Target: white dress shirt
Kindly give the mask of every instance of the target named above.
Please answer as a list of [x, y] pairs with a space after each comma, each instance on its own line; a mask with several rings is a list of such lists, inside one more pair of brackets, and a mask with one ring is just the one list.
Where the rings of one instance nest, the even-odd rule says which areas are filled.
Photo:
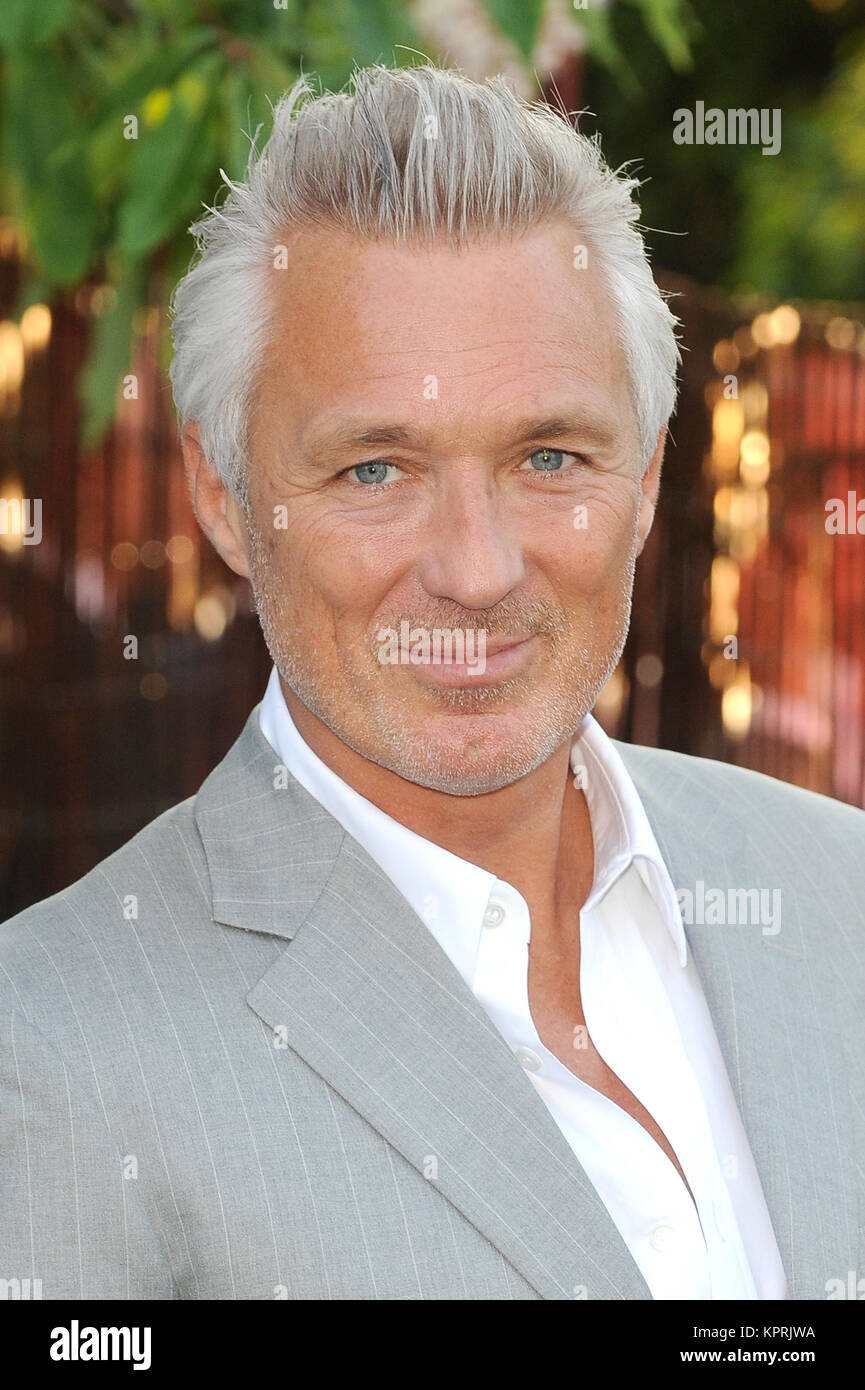
[[541, 1043], [530, 1013], [527, 985], [531, 923], [527, 902], [511, 884], [414, 833], [365, 799], [327, 767], [302, 739], [289, 714], [274, 667], [260, 709], [260, 727], [283, 765], [371, 856], [430, 930], [511, 1048], [598, 1193], [656, 1299], [785, 1299], [786, 1281], [759, 1180], [686, 938], [673, 886], [638, 793], [614, 745], [591, 715], [586, 717], [571, 747], [571, 767], [581, 774], [591, 820], [595, 861], [593, 886], [580, 914], [580, 990], [587, 1027], [597, 1051], [656, 1121], [676, 1155], [695, 1199], [660, 1146], [630, 1114], [573, 1074]]

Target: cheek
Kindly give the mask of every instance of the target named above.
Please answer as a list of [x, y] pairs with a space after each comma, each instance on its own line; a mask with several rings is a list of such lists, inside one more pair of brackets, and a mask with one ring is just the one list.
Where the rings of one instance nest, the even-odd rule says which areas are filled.
[[268, 586], [279, 589], [283, 602], [298, 614], [298, 625], [308, 630], [316, 624], [327, 627], [330, 640], [338, 639], [339, 633], [367, 629], [376, 611], [413, 563], [413, 550], [389, 528], [351, 525], [342, 517], [317, 514], [306, 517], [290, 510], [287, 529], [274, 532], [276, 538], [269, 548]]
[[562, 576], [567, 592], [575, 596], [597, 596], [621, 588], [621, 577], [627, 573], [633, 550], [638, 501], [631, 489], [622, 488], [615, 490], [597, 488], [585, 492], [569, 520], [568, 534], [551, 550], [549, 535], [544, 538], [545, 547], [553, 568]]

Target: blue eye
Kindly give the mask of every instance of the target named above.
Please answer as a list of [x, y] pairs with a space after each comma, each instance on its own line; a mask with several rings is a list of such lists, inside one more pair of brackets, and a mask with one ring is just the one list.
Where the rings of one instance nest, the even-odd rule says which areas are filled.
[[384, 483], [387, 479], [386, 475], [389, 469], [399, 472], [394, 465], [380, 461], [373, 461], [368, 463], [354, 466], [350, 471], [357, 481], [365, 485], [374, 485]]
[[558, 471], [562, 468], [565, 459], [576, 457], [561, 450], [542, 448], [533, 452], [526, 461], [533, 470], [543, 472], [553, 472]]

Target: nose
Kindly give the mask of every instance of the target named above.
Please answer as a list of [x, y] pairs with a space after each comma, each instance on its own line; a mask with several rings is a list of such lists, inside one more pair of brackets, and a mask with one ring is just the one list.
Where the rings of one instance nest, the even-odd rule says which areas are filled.
[[487, 476], [468, 471], [454, 473], [440, 493], [431, 523], [431, 542], [420, 566], [420, 581], [429, 596], [451, 600], [467, 609], [487, 609], [500, 602], [525, 579], [525, 562], [523, 550], [509, 525], [504, 500]]

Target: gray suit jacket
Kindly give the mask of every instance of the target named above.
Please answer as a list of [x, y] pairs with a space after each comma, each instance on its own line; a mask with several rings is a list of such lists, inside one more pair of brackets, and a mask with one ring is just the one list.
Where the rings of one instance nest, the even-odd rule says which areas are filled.
[[[21, 913], [0, 929], [0, 1188], [0, 1280], [40, 1280], [44, 1299], [647, 1299], [648, 1289], [594, 1189], [517, 1061], [434, 938], [363, 849], [294, 781], [274, 789], [275, 754], [259, 730], [257, 707], [238, 740], [195, 797], [170, 810], [73, 886]], [[675, 885], [781, 889], [781, 930], [771, 934], [754, 925], [695, 926], [687, 930], [772, 1217], [792, 1298], [824, 1299], [827, 1280], [865, 1272], [862, 1223], [865, 959], [865, 813], [749, 772], [662, 751], [618, 745], [646, 806]]]

